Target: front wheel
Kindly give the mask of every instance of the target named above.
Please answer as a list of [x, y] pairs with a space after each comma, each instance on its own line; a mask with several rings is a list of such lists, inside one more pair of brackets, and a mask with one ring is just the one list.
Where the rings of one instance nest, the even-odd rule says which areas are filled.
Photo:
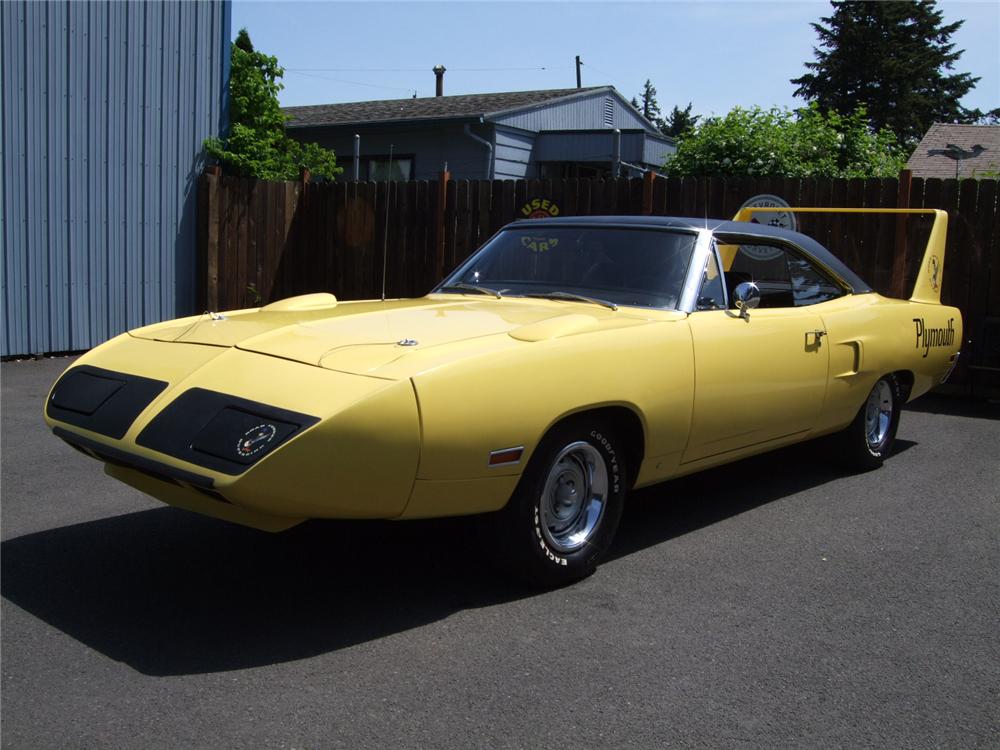
[[590, 575], [610, 545], [620, 520], [626, 488], [626, 474], [623, 448], [614, 432], [606, 425], [581, 418], [556, 427], [539, 444], [509, 503], [497, 518], [498, 543], [505, 560], [520, 575], [531, 583], [548, 587], [564, 585]]
[[841, 434], [843, 455], [850, 467], [861, 470], [868, 470], [880, 467], [885, 459], [891, 452], [895, 439], [904, 398], [899, 381], [892, 375], [885, 375], [876, 382], [864, 404], [860, 408], [853, 422]]

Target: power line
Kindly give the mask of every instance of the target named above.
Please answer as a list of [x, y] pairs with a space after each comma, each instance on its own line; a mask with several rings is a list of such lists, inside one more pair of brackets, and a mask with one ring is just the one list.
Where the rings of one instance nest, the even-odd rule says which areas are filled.
[[367, 83], [319, 75], [299, 70], [287, 69], [285, 71], [309, 77], [341, 83], [366, 87], [380, 89], [411, 92], [415, 90], [410, 87], [398, 87]]
[[[426, 72], [426, 68], [285, 68], [286, 71], [303, 73], [310, 72]], [[458, 72], [490, 72], [529, 71], [541, 71], [559, 69], [564, 69], [558, 66], [543, 66], [539, 67], [505, 67], [491, 68], [487, 67], [471, 68], [448, 68], [448, 70]]]
[[[624, 88], [622, 85], [622, 81], [620, 77], [597, 68], [581, 60], [581, 65], [590, 69], [607, 77], [608, 81], [617, 85], [620, 92], [624, 92]], [[625, 93], [621, 93], [624, 97]]]

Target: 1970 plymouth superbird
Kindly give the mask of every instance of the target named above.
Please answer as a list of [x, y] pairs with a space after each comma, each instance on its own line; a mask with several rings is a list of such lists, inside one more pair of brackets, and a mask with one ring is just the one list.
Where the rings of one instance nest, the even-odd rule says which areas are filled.
[[962, 337], [961, 312], [939, 304], [947, 215], [936, 213], [912, 297], [907, 301], [881, 296], [817, 242], [802, 234], [754, 223], [654, 217], [573, 217], [515, 222], [500, 231], [429, 294], [421, 299], [344, 302], [325, 292], [288, 299], [252, 309], [212, 313], [151, 325], [120, 335], [79, 358], [56, 382], [46, 402], [45, 419], [60, 439], [105, 463], [108, 474], [172, 505], [267, 530], [280, 530], [312, 517], [405, 519], [492, 513], [496, 554], [541, 585], [559, 585], [590, 574], [612, 541], [627, 491], [822, 435], [838, 432], [844, 454], [860, 469], [878, 467], [892, 449], [902, 405], [943, 380], [954, 366]]

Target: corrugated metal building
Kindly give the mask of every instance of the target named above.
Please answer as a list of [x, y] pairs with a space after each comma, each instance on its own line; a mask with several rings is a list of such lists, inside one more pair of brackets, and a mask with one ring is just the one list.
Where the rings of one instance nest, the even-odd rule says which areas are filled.
[[286, 108], [289, 135], [307, 141], [315, 141], [335, 151], [346, 180], [353, 177], [354, 134], [360, 135], [359, 179], [434, 179], [446, 163], [453, 176], [460, 179], [503, 179], [589, 177], [611, 174], [616, 158], [625, 164], [626, 173], [662, 167], [668, 156], [677, 150], [671, 138], [665, 137], [610, 86], [588, 88], [481, 94], [293, 107]]
[[2, 89], [0, 96], [0, 225], [3, 356], [87, 349], [131, 327], [192, 312], [196, 289], [196, 179], [202, 168], [203, 139], [220, 133], [225, 123], [231, 11], [229, 0], [197, 2], [0, 2]]

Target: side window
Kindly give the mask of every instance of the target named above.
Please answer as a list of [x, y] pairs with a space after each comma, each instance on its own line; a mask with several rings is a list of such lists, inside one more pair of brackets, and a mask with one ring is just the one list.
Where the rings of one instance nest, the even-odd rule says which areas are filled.
[[740, 282], [753, 281], [761, 289], [761, 308], [780, 308], [806, 306], [828, 301], [844, 294], [843, 290], [814, 266], [808, 259], [793, 252], [783, 246], [757, 242], [742, 242], [738, 245], [727, 245], [720, 247], [725, 270], [725, 283], [731, 300], [733, 290]]
[[726, 305], [725, 291], [721, 271], [717, 262], [717, 255], [713, 252], [709, 256], [697, 302], [697, 310], [725, 309]]
[[844, 291], [818, 271], [810, 262], [803, 258], [789, 253], [787, 258], [795, 306], [806, 306], [823, 302], [842, 296]]

